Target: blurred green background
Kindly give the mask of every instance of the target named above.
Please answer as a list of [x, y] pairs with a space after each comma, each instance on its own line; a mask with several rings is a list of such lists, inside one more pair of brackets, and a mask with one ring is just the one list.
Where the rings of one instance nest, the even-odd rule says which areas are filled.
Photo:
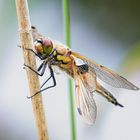
[[[140, 1], [136, 0], [101, 0], [70, 0], [71, 30], [71, 38], [72, 50], [76, 51], [91, 59], [116, 71], [127, 78], [139, 87], [140, 87], [140, 16], [140, 11], [139, 4], [140, 6]], [[34, 127], [34, 118], [32, 112], [31, 101], [26, 98], [29, 93], [25, 70], [23, 70], [23, 61], [21, 48], [16, 47], [19, 43], [17, 18], [16, 13], [15, 2], [10, 0], [5, 1], [1, 0], [0, 3], [0, 43], [1, 41], [0, 50], [0, 87], [1, 91], [0, 96], [0, 140], [28, 140], [26, 139], [35, 140], [36, 138], [36, 131]], [[125, 140], [123, 139], [132, 140], [140, 140], [140, 112], [139, 108], [140, 104], [140, 92], [112, 88], [106, 85], [118, 99], [125, 107], [123, 109], [112, 105], [104, 99], [96, 94], [95, 97], [98, 109], [98, 114], [96, 123], [92, 126], [85, 125], [80, 118], [76, 111], [77, 131], [77, 139], [80, 140], [119, 140]], [[50, 139], [53, 140], [70, 140], [70, 134], [67, 84], [67, 79], [65, 75], [61, 74], [56, 76], [57, 82], [57, 86], [53, 89], [48, 90], [46, 95], [44, 91], [43, 97]], [[41, 33], [54, 39], [64, 42], [62, 3], [60, 0], [29, 0], [29, 6], [32, 25], [36, 26]], [[45, 75], [44, 80], [48, 75]]]

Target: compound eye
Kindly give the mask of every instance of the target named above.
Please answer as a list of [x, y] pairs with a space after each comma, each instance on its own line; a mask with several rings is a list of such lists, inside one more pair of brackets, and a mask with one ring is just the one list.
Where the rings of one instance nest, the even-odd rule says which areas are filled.
[[38, 40], [34, 42], [34, 46], [37, 53], [41, 53], [39, 54], [43, 53], [43, 41], [42, 40]]
[[37, 42], [38, 43], [39, 43], [43, 45], [43, 40], [42, 39], [38, 39]]

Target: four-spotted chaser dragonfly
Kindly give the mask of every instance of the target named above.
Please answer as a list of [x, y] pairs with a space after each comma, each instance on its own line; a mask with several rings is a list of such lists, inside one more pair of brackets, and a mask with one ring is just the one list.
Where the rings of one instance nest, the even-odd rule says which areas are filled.
[[[28, 49], [27, 50], [32, 52], [43, 61], [37, 70], [38, 71], [35, 70], [31, 67], [25, 64], [25, 66], [34, 71], [37, 75], [42, 76], [43, 76], [47, 65], [50, 71], [50, 76], [42, 85], [40, 91], [36, 92], [33, 96], [29, 97], [31, 98], [37, 94], [45, 90], [53, 87], [56, 86], [56, 82], [53, 69], [53, 66], [55, 66], [66, 73], [71, 77], [73, 78], [75, 82], [76, 98], [77, 109], [79, 113], [82, 117], [85, 122], [89, 124], [93, 124], [96, 118], [97, 111], [96, 104], [94, 100], [94, 94], [97, 93], [101, 94], [104, 97], [110, 102], [121, 107], [123, 107], [111, 93], [100, 84], [97, 80], [97, 78], [98, 78], [104, 82], [114, 87], [121, 88], [123, 88], [131, 90], [138, 90], [140, 89], [126, 79], [119, 75], [115, 72], [83, 56], [78, 53], [72, 51], [68, 48], [67, 48], [62, 44], [51, 40], [51, 39], [44, 37], [38, 33], [35, 27], [32, 27], [32, 34], [35, 41], [34, 42], [34, 49], [36, 50]], [[44, 87], [46, 84], [52, 77], [53, 83], [53, 85], [48, 87]], [[77, 64], [75, 59], [79, 59], [83, 61], [83, 63], [81, 64]]]

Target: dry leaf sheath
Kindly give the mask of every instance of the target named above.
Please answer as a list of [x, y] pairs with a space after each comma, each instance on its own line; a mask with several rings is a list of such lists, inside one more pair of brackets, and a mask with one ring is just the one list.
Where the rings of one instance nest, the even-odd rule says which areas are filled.
[[[34, 55], [25, 49], [26, 48], [31, 49], [33, 45], [33, 41], [32, 36], [30, 32], [30, 28], [31, 26], [30, 22], [29, 13], [28, 9], [27, 0], [16, 0], [16, 7], [18, 20], [20, 39], [20, 43], [22, 47], [23, 52], [24, 60], [25, 63], [31, 66], [35, 69], [36, 69], [36, 64]], [[38, 139], [41, 140], [48, 140], [48, 136], [47, 129], [45, 122], [45, 115], [43, 107], [42, 98], [41, 94], [38, 94], [38, 95], [34, 97], [31, 99], [32, 103], [35, 120], [36, 125], [38, 134]], [[27, 76], [29, 84], [30, 94], [31, 95], [38, 91], [40, 86], [38, 76], [31, 71], [29, 70], [27, 70]]]

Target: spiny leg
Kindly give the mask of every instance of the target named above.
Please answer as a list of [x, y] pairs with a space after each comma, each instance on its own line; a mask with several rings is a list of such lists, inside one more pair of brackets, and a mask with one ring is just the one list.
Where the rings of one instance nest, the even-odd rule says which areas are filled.
[[[37, 69], [37, 71], [33, 69], [31, 66], [24, 64], [25, 67], [29, 68], [30, 70], [32, 70], [33, 72], [36, 73], [37, 75], [42, 76], [43, 76], [47, 65], [47, 61], [44, 62], [39, 66], [39, 68]], [[41, 70], [41, 73], [37, 72]], [[42, 69], [42, 70], [41, 69]]]
[[41, 85], [40, 89], [44, 87], [43, 86], [52, 78], [52, 75], [50, 75], [50, 77]]
[[56, 81], [53, 70], [50, 64], [49, 68], [50, 70], [50, 74], [51, 74], [49, 78], [43, 83], [41, 87], [43, 87], [51, 77], [53, 81], [53, 85], [45, 88], [40, 91], [40, 92], [44, 91], [48, 89], [56, 86]]
[[53, 70], [50, 64], [49, 68], [50, 70], [50, 74], [51, 74], [49, 78], [45, 81], [41, 87], [43, 87], [52, 77], [53, 83], [53, 85], [40, 90], [41, 91], [38, 91], [33, 95], [29, 97], [26, 98], [31, 98], [40, 93], [41, 92], [42, 92], [50, 88], [52, 88], [56, 86], [56, 82]]
[[26, 50], [32, 52], [34, 54], [36, 54], [34, 55], [38, 57], [42, 60], [44, 59], [33, 50], [34, 49], [25, 48]]
[[46, 62], [47, 61], [43, 61], [37, 69], [38, 73], [40, 71]]
[[120, 104], [114, 96], [108, 91], [98, 83], [97, 86], [97, 87], [96, 91], [106, 98], [107, 100], [115, 105], [117, 105], [121, 107], [125, 107], [124, 106]]

